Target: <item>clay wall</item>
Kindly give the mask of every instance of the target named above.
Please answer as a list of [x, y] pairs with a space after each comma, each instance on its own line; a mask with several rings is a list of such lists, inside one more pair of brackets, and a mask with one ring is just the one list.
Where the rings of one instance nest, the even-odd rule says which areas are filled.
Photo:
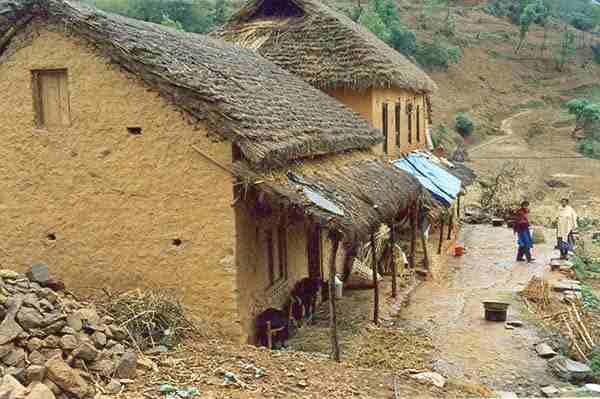
[[[227, 265], [233, 254], [234, 232], [230, 175], [193, 150], [192, 145], [224, 165], [231, 164], [231, 144], [209, 140], [205, 126], [190, 123], [184, 114], [132, 75], [109, 63], [85, 43], [50, 27], [37, 26], [28, 38], [17, 37], [18, 48], [9, 49], [0, 66], [0, 219], [0, 265], [24, 271], [32, 263], [43, 262], [75, 292], [86, 293], [101, 287], [123, 290], [138, 287], [173, 287], [198, 318], [215, 321], [225, 335], [237, 334], [235, 270]], [[32, 77], [35, 70], [64, 70], [67, 74], [69, 122], [50, 127], [37, 127], [34, 103], [35, 89]]]

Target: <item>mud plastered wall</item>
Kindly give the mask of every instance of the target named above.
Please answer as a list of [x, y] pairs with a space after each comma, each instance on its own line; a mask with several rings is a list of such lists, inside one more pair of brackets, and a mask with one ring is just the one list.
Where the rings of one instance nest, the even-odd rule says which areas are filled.
[[[122, 290], [137, 287], [174, 287], [195, 315], [203, 319], [216, 321], [227, 334], [235, 332], [236, 320], [235, 275], [232, 264], [228, 270], [221, 261], [232, 257], [234, 233], [230, 176], [194, 151], [192, 144], [224, 164], [231, 164], [231, 144], [208, 139], [206, 128], [191, 123], [186, 116], [135, 77], [108, 63], [84, 42], [41, 24], [27, 34], [13, 39], [13, 49], [0, 65], [0, 189], [0, 262], [2, 267], [23, 270], [34, 262], [44, 262], [73, 290], [83, 293], [102, 286]], [[70, 109], [70, 126], [44, 129], [36, 128], [32, 96], [32, 70], [67, 68]], [[130, 134], [128, 127], [141, 127], [141, 134]]]
[[238, 237], [236, 251], [236, 261], [238, 272], [238, 281], [240, 297], [239, 310], [243, 335], [243, 341], [251, 343], [255, 341], [255, 326], [254, 322], [257, 315], [269, 308], [282, 309], [285, 303], [289, 300], [291, 292], [298, 281], [308, 276], [307, 229], [307, 223], [303, 220], [299, 220], [284, 222], [287, 227], [287, 278], [283, 279], [276, 278], [272, 285], [269, 279], [267, 239], [267, 231], [274, 231], [273, 255], [275, 263], [275, 269], [278, 270], [279, 249], [277, 243], [277, 226], [281, 224], [280, 214], [275, 214], [265, 218], [258, 218], [253, 215], [250, 208], [254, 205], [249, 201], [242, 201], [236, 207], [236, 229]]

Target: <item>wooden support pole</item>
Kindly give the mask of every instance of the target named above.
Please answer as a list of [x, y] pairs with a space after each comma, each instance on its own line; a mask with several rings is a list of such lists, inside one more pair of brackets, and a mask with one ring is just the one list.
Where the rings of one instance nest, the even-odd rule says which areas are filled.
[[390, 227], [390, 232], [391, 258], [392, 280], [392, 298], [397, 298], [397, 267], [395, 258], [394, 254], [395, 244], [395, 229], [393, 223]]
[[410, 268], [413, 269], [415, 268], [416, 242], [417, 221], [416, 223], [417, 216], [417, 210], [416, 206], [411, 206], [410, 217], [411, 240], [410, 247]]
[[442, 215], [440, 218], [440, 232], [438, 250], [438, 254], [441, 254], [442, 252], [443, 243], [444, 239], [444, 218]]
[[460, 192], [457, 197], [457, 220], [460, 221], [461, 215], [461, 197]]
[[[427, 239], [426, 238], [424, 229], [421, 227], [418, 229], [420, 230], [420, 234], [421, 242], [423, 250], [424, 258], [424, 265], [428, 270], [430, 269], [430, 265], [428, 251]], [[421, 206], [420, 202], [419, 205], [419, 211], [421, 207]]]
[[377, 263], [377, 258], [375, 248], [375, 239], [374, 234], [371, 235], [372, 257], [372, 270], [373, 274], [374, 294], [374, 313], [373, 322], [377, 325], [379, 322], [379, 289], [377, 271], [378, 270]]
[[448, 231], [447, 240], [451, 240], [454, 226], [454, 212], [452, 212], [450, 216], [449, 226], [448, 227]]
[[336, 362], [340, 362], [340, 351], [337, 330], [336, 303], [335, 281], [336, 271], [336, 257], [339, 247], [340, 237], [338, 232], [330, 232], [330, 238], [332, 241], [332, 252], [330, 257], [329, 272], [329, 300], [330, 322], [330, 337], [332, 348], [332, 357]]

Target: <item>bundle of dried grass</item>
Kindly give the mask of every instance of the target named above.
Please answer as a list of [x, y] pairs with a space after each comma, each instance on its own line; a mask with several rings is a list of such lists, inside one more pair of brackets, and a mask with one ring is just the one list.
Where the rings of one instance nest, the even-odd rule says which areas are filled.
[[193, 323], [186, 318], [184, 310], [173, 289], [150, 289], [144, 290], [138, 289], [118, 294], [113, 294], [107, 291], [105, 297], [101, 302], [101, 308], [111, 316], [119, 325], [127, 330], [132, 341], [141, 349], [155, 346], [160, 344], [173, 345], [183, 338], [192, 334], [195, 330]]
[[533, 302], [538, 308], [538, 310], [542, 311], [550, 305], [550, 296], [551, 292], [549, 284], [544, 280], [538, 277], [533, 276], [525, 288], [520, 293], [526, 304], [529, 308], [529, 302]]

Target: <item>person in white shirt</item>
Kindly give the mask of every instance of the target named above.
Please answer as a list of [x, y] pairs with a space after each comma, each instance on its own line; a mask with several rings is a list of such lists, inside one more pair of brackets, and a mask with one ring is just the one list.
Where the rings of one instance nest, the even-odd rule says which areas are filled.
[[573, 233], [577, 228], [577, 216], [575, 211], [569, 204], [569, 200], [565, 198], [561, 200], [561, 207], [559, 208], [557, 233], [559, 250], [560, 250], [561, 259], [567, 259], [568, 252], [573, 249], [574, 241]]

